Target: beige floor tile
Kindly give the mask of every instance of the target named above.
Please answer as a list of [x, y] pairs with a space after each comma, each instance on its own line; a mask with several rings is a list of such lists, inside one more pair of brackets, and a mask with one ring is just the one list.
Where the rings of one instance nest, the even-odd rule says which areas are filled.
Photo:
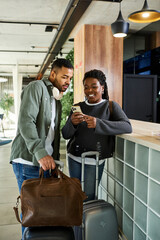
[[10, 154], [11, 146], [9, 143], [7, 146], [7, 144], [3, 146], [0, 146], [0, 168], [4, 166], [9, 166], [10, 164], [9, 165]]
[[11, 165], [8, 164], [8, 166], [5, 166], [1, 167], [0, 165], [0, 181], [4, 181], [3, 180], [5, 181], [7, 178], [12, 177], [14, 177], [15, 176]]
[[67, 167], [65, 165], [64, 169], [64, 173], [68, 176], [69, 176], [69, 172]]
[[6, 166], [7, 165], [8, 167], [9, 163], [10, 153], [8, 153], [8, 149], [6, 148], [5, 150], [0, 148], [0, 165], [3, 165], [1, 166], [5, 165]]
[[0, 240], [20, 240], [21, 238], [21, 225], [19, 224], [16, 224], [12, 225], [8, 225], [0, 226]]
[[[16, 224], [18, 223], [14, 212], [13, 208], [16, 204], [15, 205], [16, 201], [15, 200], [15, 203], [12, 203], [0, 204], [0, 225], [7, 225]], [[19, 212], [21, 212], [20, 206], [19, 208]]]
[[3, 179], [1, 175], [0, 179], [0, 189], [3, 188], [11, 187], [15, 187], [18, 188], [17, 181], [15, 175], [11, 176], [10, 178], [10, 176], [6, 178], [5, 176]]
[[5, 188], [0, 188], [0, 204], [5, 203], [15, 203], [18, 196], [19, 196], [18, 187], [9, 187]]
[[61, 149], [60, 152], [60, 154], [66, 154], [66, 150], [65, 149]]
[[6, 148], [11, 149], [12, 141], [11, 143], [3, 145], [0, 145], [0, 149], [5, 150]]

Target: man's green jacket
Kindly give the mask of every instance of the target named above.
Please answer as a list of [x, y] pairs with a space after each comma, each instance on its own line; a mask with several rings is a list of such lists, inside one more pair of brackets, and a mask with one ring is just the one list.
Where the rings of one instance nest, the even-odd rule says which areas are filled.
[[[39, 160], [49, 154], [45, 151], [45, 141], [51, 124], [52, 110], [52, 100], [53, 96], [52, 92], [53, 86], [51, 82], [47, 79], [43, 78], [42, 80], [37, 80], [32, 82], [23, 90], [21, 98], [21, 105], [19, 115], [17, 134], [13, 142], [11, 150], [11, 154], [10, 163], [13, 159], [20, 158], [32, 162], [35, 166], [39, 166], [38, 160]], [[60, 130], [61, 110], [61, 102], [56, 100], [55, 130], [54, 140], [52, 146], [53, 144], [53, 155], [52, 155], [55, 160], [59, 159]]]

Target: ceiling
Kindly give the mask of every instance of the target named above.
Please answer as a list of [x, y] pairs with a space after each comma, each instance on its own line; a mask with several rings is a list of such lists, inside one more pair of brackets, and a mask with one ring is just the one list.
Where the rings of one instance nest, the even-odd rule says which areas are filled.
[[[119, 3], [115, 0], [111, 1], [71, 0], [9, 0], [6, 1], [0, 0], [1, 11], [0, 12], [0, 76], [12, 76], [13, 67], [18, 66], [19, 73], [25, 77], [35, 78], [41, 73], [48, 75], [50, 68], [50, 63], [58, 53], [62, 53], [64, 55], [58, 54], [59, 57], [64, 56], [72, 49], [74, 44], [72, 40], [80, 29], [82, 25], [87, 24], [109, 25], [116, 20], [119, 10]], [[127, 16], [134, 11], [140, 10], [144, 4], [144, 0], [123, 0], [121, 3], [122, 14], [124, 19], [127, 20]], [[131, 23], [130, 21], [130, 34], [139, 31], [149, 24]], [[160, 0], [148, 0], [148, 4], [150, 8], [160, 10]], [[53, 30], [50, 32], [45, 32], [46, 26], [48, 26]], [[160, 28], [160, 24], [156, 26]]]

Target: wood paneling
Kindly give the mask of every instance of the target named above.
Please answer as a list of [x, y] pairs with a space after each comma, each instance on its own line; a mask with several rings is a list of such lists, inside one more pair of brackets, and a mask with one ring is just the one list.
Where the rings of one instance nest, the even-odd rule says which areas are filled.
[[110, 26], [88, 25], [84, 25], [75, 38], [75, 60], [74, 67], [75, 71], [74, 92], [74, 102], [83, 101], [84, 97], [82, 80], [83, 78], [84, 72], [88, 71], [92, 69], [98, 69], [102, 70], [105, 74], [107, 79], [107, 83], [109, 91], [109, 95], [111, 100], [115, 100], [117, 102], [122, 106], [122, 81], [123, 47], [123, 39], [118, 39], [113, 37]]
[[83, 101], [84, 97], [83, 85], [82, 80], [83, 80], [85, 64], [84, 59], [84, 25], [77, 35], [74, 40], [74, 103], [76, 103], [80, 101]]
[[157, 48], [160, 47], [160, 31], [158, 32], [154, 32], [151, 36], [151, 42], [150, 40], [151, 44], [151, 49]]

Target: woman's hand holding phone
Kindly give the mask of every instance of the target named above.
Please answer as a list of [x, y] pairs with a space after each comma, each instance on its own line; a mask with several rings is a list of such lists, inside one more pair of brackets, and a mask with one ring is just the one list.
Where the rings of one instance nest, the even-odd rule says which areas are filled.
[[86, 121], [88, 129], [89, 128], [95, 128], [96, 126], [96, 118], [91, 116], [86, 115], [82, 113], [80, 106], [72, 106], [72, 109], [73, 113], [71, 117], [71, 122], [72, 120], [73, 125], [77, 125], [82, 122], [85, 121]]
[[72, 120], [73, 125], [77, 125], [82, 122], [84, 121], [84, 115], [81, 110], [80, 106], [76, 105], [78, 106], [72, 106], [72, 109], [73, 113], [71, 117], [71, 122]]
[[71, 115], [71, 120], [73, 124], [73, 125], [77, 125], [82, 122], [84, 121], [84, 115], [82, 113], [78, 112], [73, 112], [72, 117]]

